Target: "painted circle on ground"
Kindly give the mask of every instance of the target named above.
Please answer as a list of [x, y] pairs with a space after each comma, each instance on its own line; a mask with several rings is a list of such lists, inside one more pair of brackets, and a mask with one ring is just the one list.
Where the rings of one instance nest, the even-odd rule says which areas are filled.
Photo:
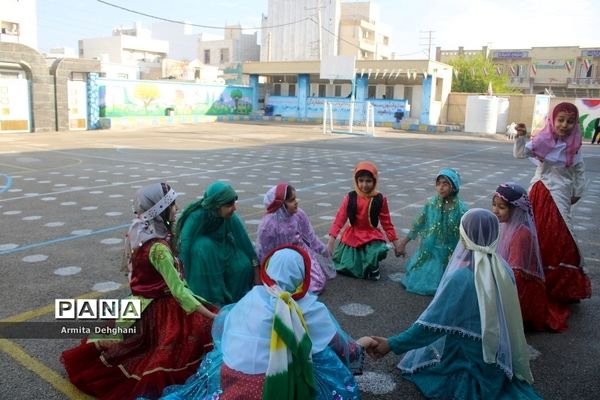
[[48, 259], [48, 257], [47, 255], [39, 254], [34, 254], [36, 255], [31, 255], [23, 257], [22, 261], [29, 263], [32, 263], [44, 261]]
[[115, 290], [120, 288], [121, 284], [112, 281], [109, 281], [105, 282], [100, 282], [94, 285], [93, 285], [92, 289], [93, 291], [102, 292], [107, 292]]
[[60, 276], [67, 276], [74, 275], [80, 272], [81, 271], [81, 267], [73, 266], [68, 266], [66, 267], [62, 267], [54, 270], [53, 273]]
[[367, 392], [376, 395], [382, 395], [390, 393], [395, 389], [396, 385], [392, 376], [388, 374], [367, 371], [360, 375], [355, 377], [361, 391]]
[[340, 310], [347, 315], [363, 317], [372, 314], [375, 310], [370, 306], [365, 304], [357, 303], [348, 303], [340, 307]]

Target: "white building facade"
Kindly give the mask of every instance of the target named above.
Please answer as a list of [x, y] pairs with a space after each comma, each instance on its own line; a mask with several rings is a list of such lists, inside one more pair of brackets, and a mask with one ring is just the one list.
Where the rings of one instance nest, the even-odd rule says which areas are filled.
[[371, 1], [359, 2], [343, 2], [339, 0], [268, 0], [268, 15], [263, 15], [261, 45], [261, 61], [302, 61], [321, 60], [324, 56], [353, 55], [358, 60], [383, 60], [390, 59], [390, 27], [380, 22], [379, 7]]
[[121, 78], [129, 79], [144, 78], [148, 75], [154, 75], [156, 70], [162, 69], [162, 60], [166, 59], [169, 51], [169, 42], [152, 38], [150, 30], [142, 28], [141, 23], [137, 22], [133, 28], [115, 28], [111, 37], [107, 37], [84, 39], [79, 40], [79, 58], [100, 59], [103, 65], [102, 71], [107, 77], [111, 77], [105, 68], [110, 65], [113, 72], [123, 69], [130, 71], [134, 68], [138, 71], [136, 77], [132, 77], [130, 72], [125, 73]]
[[0, 0], [0, 42], [9, 42], [22, 44], [37, 50], [37, 25], [36, 0]]

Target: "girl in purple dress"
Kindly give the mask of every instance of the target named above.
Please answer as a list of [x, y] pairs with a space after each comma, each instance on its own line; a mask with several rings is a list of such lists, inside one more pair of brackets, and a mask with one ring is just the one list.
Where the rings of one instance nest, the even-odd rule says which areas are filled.
[[284, 244], [294, 244], [309, 252], [312, 265], [310, 291], [320, 293], [324, 288], [327, 279], [335, 277], [335, 269], [325, 245], [317, 236], [306, 213], [298, 205], [295, 189], [286, 183], [280, 183], [268, 191], [265, 196], [264, 201], [266, 212], [258, 228], [257, 251], [260, 262], [272, 250]]

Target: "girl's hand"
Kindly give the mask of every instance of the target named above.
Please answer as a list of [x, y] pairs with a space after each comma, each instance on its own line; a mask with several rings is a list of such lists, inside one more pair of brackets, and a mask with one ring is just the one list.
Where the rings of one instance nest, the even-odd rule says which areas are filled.
[[331, 236], [330, 235], [328, 241], [327, 245], [326, 250], [331, 256], [333, 254], [335, 243], [335, 238]]
[[376, 343], [375, 347], [372, 345], [367, 349], [367, 353], [372, 357], [376, 359], [381, 358], [387, 354], [391, 351], [387, 338], [375, 336], [370, 336]]
[[515, 128], [516, 132], [517, 132], [516, 135], [519, 136], [525, 136], [527, 133], [527, 129], [525, 124], [523, 123], [518, 123]]

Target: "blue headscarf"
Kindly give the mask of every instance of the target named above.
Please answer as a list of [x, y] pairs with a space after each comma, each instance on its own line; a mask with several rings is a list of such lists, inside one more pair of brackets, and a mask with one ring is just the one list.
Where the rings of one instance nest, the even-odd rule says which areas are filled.
[[455, 170], [451, 168], [443, 168], [438, 174], [437, 178], [436, 179], [440, 177], [441, 176], [445, 177], [449, 180], [453, 187], [455, 193], [458, 193], [460, 189], [461, 183], [461, 179], [459, 173]]

